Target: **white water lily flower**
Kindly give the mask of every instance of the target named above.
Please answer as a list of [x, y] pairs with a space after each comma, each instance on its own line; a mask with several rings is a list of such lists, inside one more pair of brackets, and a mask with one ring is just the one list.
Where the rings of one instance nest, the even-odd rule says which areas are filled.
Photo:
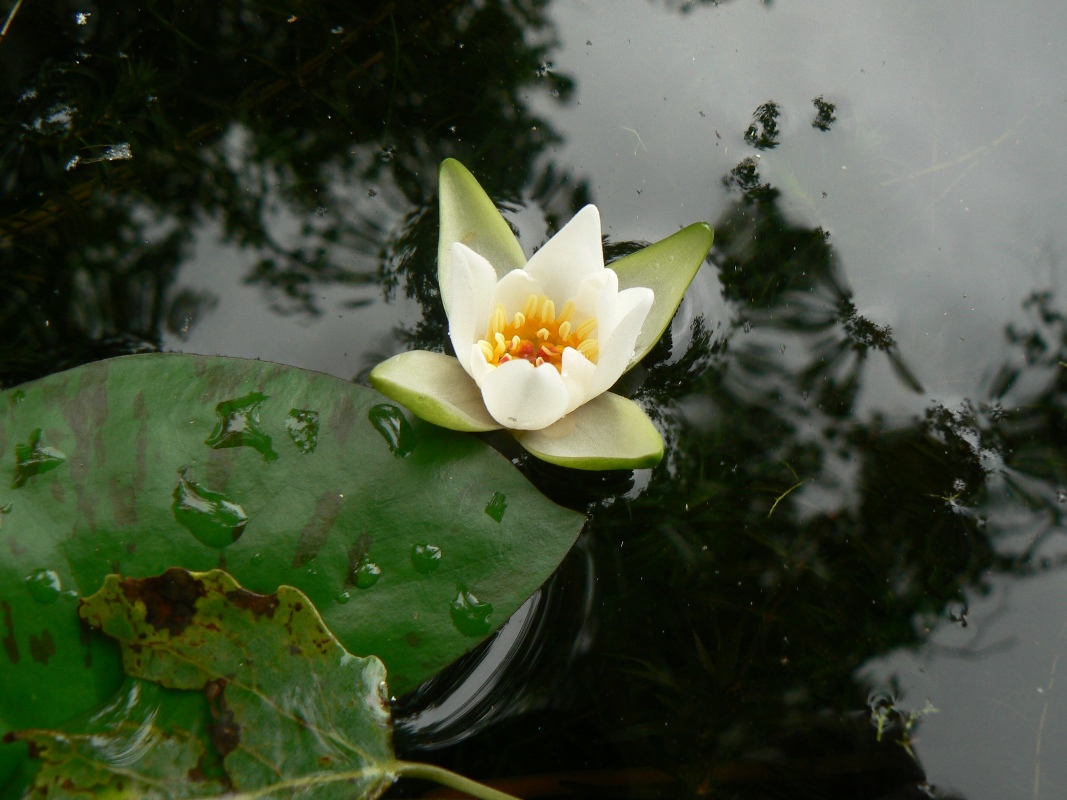
[[480, 388], [488, 412], [500, 425], [513, 430], [542, 430], [609, 389], [630, 365], [638, 335], [652, 305], [655, 293], [644, 286], [619, 291], [617, 273], [604, 266], [599, 212], [590, 204], [531, 257], [525, 267], [508, 272], [500, 280], [489, 261], [461, 242], [451, 244], [452, 265], [451, 297], [447, 301], [450, 338], [461, 366]]
[[629, 469], [656, 465], [663, 455], [663, 439], [642, 409], [635, 402], [608, 391], [621, 375], [643, 357], [661, 337], [711, 245], [713, 233], [701, 222], [604, 267], [599, 211], [588, 205], [527, 261], [508, 224], [471, 174], [452, 158], [441, 165], [440, 186], [441, 232], [438, 253], [438, 280], [456, 357], [425, 351], [403, 352], [378, 365], [369, 376], [373, 386], [429, 422], [459, 431], [507, 430], [534, 456], [553, 463], [584, 469]]

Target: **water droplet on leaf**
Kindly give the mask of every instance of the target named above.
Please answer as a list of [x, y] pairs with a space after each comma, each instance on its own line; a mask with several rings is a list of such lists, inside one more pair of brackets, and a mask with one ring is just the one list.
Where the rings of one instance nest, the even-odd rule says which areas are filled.
[[353, 571], [352, 578], [354, 584], [361, 589], [366, 589], [371, 587], [378, 581], [381, 576], [382, 571], [380, 566], [367, 558], [362, 558]]
[[424, 574], [428, 574], [434, 571], [438, 568], [442, 556], [441, 549], [435, 545], [427, 544], [416, 544], [412, 547], [410, 555], [411, 561], [417, 572]]
[[62, 592], [62, 584], [59, 576], [55, 571], [46, 569], [38, 569], [25, 578], [26, 587], [35, 601], [42, 604], [50, 604], [55, 602], [60, 596]]
[[450, 614], [455, 627], [466, 636], [479, 637], [484, 636], [489, 633], [491, 626], [489, 618], [493, 610], [492, 604], [481, 601], [465, 587], [461, 585], [457, 587], [458, 592], [456, 597], [450, 604]]
[[19, 488], [31, 477], [45, 473], [57, 467], [66, 460], [66, 456], [56, 449], [41, 445], [42, 429], [38, 428], [31, 433], [28, 444], [17, 444], [15, 448], [16, 465], [12, 488]]
[[501, 522], [507, 507], [507, 502], [506, 495], [500, 492], [496, 492], [484, 509], [485, 513], [497, 522]]
[[273, 461], [279, 457], [272, 447], [271, 437], [260, 429], [259, 406], [270, 397], [258, 392], [253, 392], [243, 397], [228, 401], [220, 402], [216, 407], [218, 418], [215, 428], [205, 444], [215, 449], [233, 448], [243, 446], [251, 447], [263, 455], [265, 461]]
[[179, 474], [179, 483], [175, 489], [172, 509], [175, 519], [201, 542], [207, 546], [222, 548], [236, 541], [242, 534], [247, 521], [247, 515], [242, 507], [224, 494], [207, 489], [186, 478], [183, 469]]
[[407, 457], [414, 449], [416, 445], [416, 433], [400, 409], [392, 404], [379, 404], [372, 407], [367, 414], [371, 423], [386, 441], [392, 454], [401, 458]]
[[345, 589], [336, 596], [336, 602], [342, 605], [348, 603], [351, 598], [351, 594]]
[[286, 417], [285, 426], [290, 439], [302, 453], [312, 453], [317, 446], [317, 439], [319, 432], [319, 415], [315, 411], [299, 409], [291, 409]]

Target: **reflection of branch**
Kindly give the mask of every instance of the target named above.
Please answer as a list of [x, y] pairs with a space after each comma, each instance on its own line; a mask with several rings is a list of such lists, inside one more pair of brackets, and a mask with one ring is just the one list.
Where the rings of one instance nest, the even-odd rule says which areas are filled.
[[638, 132], [632, 128], [620, 125], [620, 128], [625, 131], [631, 133], [636, 137], [638, 144], [635, 148], [634, 155], [636, 157], [639, 149], [643, 149], [647, 154], [648, 150]]
[[787, 496], [802, 485], [803, 485], [804, 481], [799, 480], [798, 475], [788, 462], [785, 462], [785, 466], [790, 470], [797, 482], [795, 483], [784, 492], [777, 497], [768, 512], [767, 517], [769, 519], [780, 502]]
[[[1055, 681], [1058, 665], [1059, 653], [1054, 653], [1047, 685], [1044, 690], [1038, 689], [1045, 697], [1036, 733], [1034, 764], [1033, 797], [1040, 797], [1041, 761], [1043, 737], [1047, 715], [1052, 698], [1051, 696]], [[1060, 640], [1062, 640], [1067, 629], [1067, 619], [1060, 629]]]
[[22, 0], [16, 0], [16, 2], [12, 8], [0, 32], [0, 43], [6, 35], [10, 26], [22, 3]]

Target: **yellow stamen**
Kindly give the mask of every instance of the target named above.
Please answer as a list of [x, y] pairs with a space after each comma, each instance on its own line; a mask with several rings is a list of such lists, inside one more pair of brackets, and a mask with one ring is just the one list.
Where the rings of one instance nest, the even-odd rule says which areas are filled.
[[578, 326], [578, 327], [574, 334], [578, 339], [582, 340], [587, 339], [596, 328], [597, 326], [597, 320], [594, 318], [590, 318]]
[[505, 312], [502, 305], [497, 304], [490, 318], [489, 325], [489, 333], [494, 334], [503, 330], [507, 323]]
[[509, 321], [508, 312], [500, 303], [496, 305], [489, 317], [485, 338], [478, 341], [478, 346], [490, 365], [497, 366], [517, 358], [527, 360], [536, 367], [550, 365], [561, 371], [563, 354], [567, 348], [577, 349], [590, 360], [595, 362], [598, 356], [597, 340], [589, 338], [599, 327], [596, 319], [586, 319], [579, 324], [573, 319], [576, 309], [573, 300], [566, 301], [557, 316], [554, 301], [543, 295], [530, 294], [524, 301], [521, 310], [512, 312]]

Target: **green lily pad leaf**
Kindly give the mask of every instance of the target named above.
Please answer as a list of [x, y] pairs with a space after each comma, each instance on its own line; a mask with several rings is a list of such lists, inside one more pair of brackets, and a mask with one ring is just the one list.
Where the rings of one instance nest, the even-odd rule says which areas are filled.
[[635, 353], [630, 363], [631, 368], [645, 356], [659, 340], [670, 323], [687, 289], [710, 250], [714, 238], [712, 230], [706, 223], [695, 223], [662, 240], [609, 264], [618, 276], [620, 290], [635, 287], [647, 287], [653, 290], [655, 299], [636, 342]]
[[[0, 482], [3, 554], [0, 570], [0, 735], [15, 729], [55, 728], [66, 719], [105, 703], [122, 680], [117, 647], [103, 636], [88, 636], [73, 612], [77, 598], [97, 591], [109, 573], [145, 578], [176, 566], [201, 572], [222, 566], [251, 591], [268, 594], [285, 585], [298, 587], [318, 608], [327, 626], [350, 653], [380, 656], [389, 671], [394, 693], [408, 692], [500, 626], [554, 570], [578, 536], [584, 517], [549, 502], [503, 457], [473, 436], [443, 429], [414, 418], [374, 390], [325, 375], [258, 361], [151, 353], [97, 362], [0, 393], [0, 463], [12, 471], [37, 429], [42, 431], [38, 444], [65, 456], [48, 471], [27, 472], [20, 486]], [[253, 441], [211, 446], [221, 404], [255, 397], [257, 434]], [[461, 586], [493, 609], [483, 633], [473, 636], [454, 622], [453, 603]], [[435, 548], [434, 570], [419, 569], [411, 557], [414, 547]], [[0, 786], [18, 756], [14, 746], [0, 746]], [[506, 497], [507, 511], [498, 522], [484, 511], [498, 493]], [[314, 436], [293, 436], [294, 420], [315, 423]], [[277, 458], [264, 457], [265, 436]]]
[[500, 429], [501, 425], [494, 420], [485, 407], [479, 387], [463, 369], [456, 358], [428, 351], [410, 351], [399, 354], [376, 366], [369, 377], [372, 386], [390, 398], [403, 404], [421, 419], [451, 430], [481, 432]]
[[193, 732], [167, 728], [165, 719], [123, 720], [111, 731], [85, 736], [39, 731], [16, 734], [15, 738], [32, 742], [45, 765], [34, 782], [34, 793], [44, 797], [69, 796], [68, 783], [95, 795], [112, 792], [131, 797], [202, 797], [227, 791], [323, 798], [375, 798], [396, 779], [384, 664], [374, 656], [360, 658], [349, 654], [326, 627], [312, 603], [300, 590], [285, 586], [266, 596], [248, 591], [222, 570], [194, 574], [175, 567], [154, 578], [135, 579], [109, 575], [100, 591], [80, 603], [79, 614], [90, 625], [119, 640], [126, 673], [171, 688], [203, 692], [211, 720], [207, 727], [211, 754], [221, 759], [222, 779], [196, 775], [205, 755], [203, 743]]
[[523, 268], [528, 261], [511, 229], [487, 194], [474, 177], [464, 166], [454, 159], [445, 159], [440, 166], [439, 180], [440, 233], [438, 253], [438, 282], [447, 315], [451, 293], [451, 247], [454, 242], [463, 243], [484, 257], [493, 265], [499, 279], [512, 270]]
[[634, 469], [656, 466], [662, 458], [664, 447], [662, 437], [642, 409], [631, 400], [609, 392], [597, 397], [547, 428], [537, 431], [512, 431], [520, 444], [539, 459], [558, 465], [587, 470]]

